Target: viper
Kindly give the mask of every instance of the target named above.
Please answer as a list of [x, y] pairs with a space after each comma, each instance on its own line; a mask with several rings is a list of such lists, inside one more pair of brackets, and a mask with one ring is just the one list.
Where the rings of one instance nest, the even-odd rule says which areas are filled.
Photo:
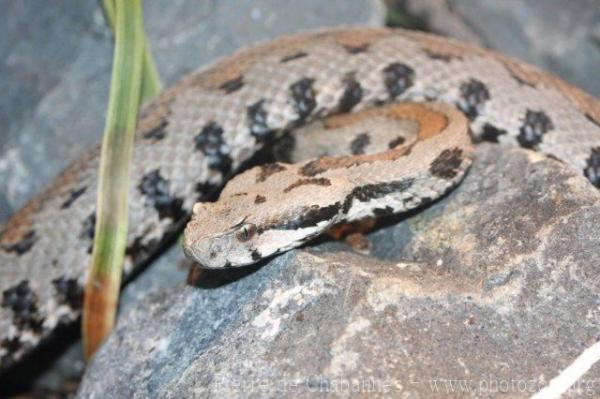
[[[353, 28], [306, 33], [282, 38], [244, 50], [189, 75], [142, 108], [136, 135], [130, 189], [130, 220], [124, 273], [128, 275], [180, 231], [193, 213], [184, 235], [184, 252], [203, 267], [222, 268], [249, 264], [305, 243], [335, 225], [372, 216], [383, 217], [434, 201], [461, 181], [473, 157], [472, 142], [487, 141], [538, 151], [571, 166], [590, 180], [590, 189], [600, 186], [600, 104], [593, 97], [547, 73], [500, 54], [425, 33], [379, 28]], [[60, 326], [76, 321], [80, 315], [82, 290], [90, 260], [94, 230], [99, 151], [97, 147], [83, 155], [3, 225], [0, 235], [0, 369], [5, 369], [36, 348]], [[283, 139], [280, 162], [260, 165], [234, 176], [258, 151]], [[224, 186], [217, 203], [201, 202]]]

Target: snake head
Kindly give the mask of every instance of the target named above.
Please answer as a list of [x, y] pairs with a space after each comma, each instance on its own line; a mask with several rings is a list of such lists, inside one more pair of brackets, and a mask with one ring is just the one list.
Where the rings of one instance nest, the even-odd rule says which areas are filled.
[[237, 222], [225, 224], [219, 221], [231, 220], [231, 209], [215, 203], [199, 203], [194, 206], [192, 219], [185, 230], [183, 248], [186, 255], [206, 268], [219, 268], [248, 265], [256, 262], [256, 253], [253, 248], [257, 229], [256, 225], [247, 221], [247, 216], [239, 218]]

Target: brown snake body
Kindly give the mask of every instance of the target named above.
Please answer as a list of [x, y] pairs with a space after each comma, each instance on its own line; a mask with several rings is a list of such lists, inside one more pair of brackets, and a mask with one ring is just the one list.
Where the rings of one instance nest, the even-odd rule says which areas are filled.
[[[545, 72], [498, 54], [431, 35], [401, 30], [354, 28], [289, 36], [243, 51], [188, 76], [145, 107], [138, 124], [131, 179], [129, 232], [125, 274], [140, 264], [168, 238], [180, 230], [194, 203], [216, 189], [260, 148], [290, 129], [298, 131], [317, 124], [321, 132], [349, 130], [351, 153], [365, 161], [356, 163], [346, 158], [313, 160], [292, 169], [278, 163], [253, 169], [233, 180], [221, 196], [228, 202], [209, 206], [197, 205], [194, 220], [186, 235], [186, 252], [211, 267], [244, 264], [287, 248], [268, 232], [285, 230], [294, 233], [312, 226], [342, 221], [341, 214], [352, 218], [407, 209], [434, 199], [459, 181], [469, 162], [470, 147], [463, 132], [470, 128], [473, 138], [536, 150], [566, 162], [586, 176], [595, 185], [600, 186], [600, 105], [594, 98]], [[90, 256], [94, 228], [98, 151], [90, 151], [68, 168], [47, 188], [7, 221], [0, 234], [0, 370], [6, 368], [34, 349], [60, 325], [73, 322], [80, 314], [82, 288]], [[363, 151], [376, 138], [371, 129], [417, 131], [414, 143], [395, 137], [377, 148], [379, 152]], [[215, 227], [197, 222], [208, 217], [203, 209], [225, 209]], [[286, 212], [259, 212], [260, 222], [252, 221], [254, 208], [265, 210], [285, 207]], [[289, 247], [305, 242], [314, 232], [305, 230], [302, 237], [293, 236]], [[255, 185], [273, 179], [272, 189], [256, 191]], [[424, 130], [436, 117], [441, 120], [438, 127], [425, 134]], [[371, 182], [367, 166], [379, 168]], [[232, 242], [243, 243], [241, 252], [231, 249]], [[210, 248], [223, 250], [219, 254], [210, 259]], [[343, 170], [356, 172], [350, 180]], [[454, 127], [462, 123], [461, 135]], [[398, 164], [405, 167], [398, 176]]]

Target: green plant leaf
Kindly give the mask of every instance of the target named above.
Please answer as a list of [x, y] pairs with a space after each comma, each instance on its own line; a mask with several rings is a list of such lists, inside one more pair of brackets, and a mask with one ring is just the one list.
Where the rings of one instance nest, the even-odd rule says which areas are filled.
[[141, 0], [115, 0], [104, 2], [113, 4], [112, 12], [107, 10], [114, 20], [115, 42], [109, 101], [101, 155], [94, 244], [90, 269], [86, 286], [83, 312], [82, 329], [84, 348], [84, 355], [88, 358], [92, 355], [113, 327], [120, 287], [122, 270], [127, 240], [129, 179], [134, 136], [141, 95], [145, 45], [142, 20]]
[[[149, 46], [147, 41], [144, 36], [143, 40], [144, 42], [144, 50], [142, 70], [141, 104], [152, 98], [162, 90], [162, 84]], [[103, 0], [103, 6], [109, 25], [114, 32], [115, 14], [115, 0]]]

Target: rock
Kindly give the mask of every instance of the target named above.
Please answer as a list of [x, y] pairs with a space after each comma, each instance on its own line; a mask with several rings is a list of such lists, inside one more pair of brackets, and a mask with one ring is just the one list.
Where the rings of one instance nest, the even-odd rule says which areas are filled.
[[597, 77], [600, 63], [600, 4], [595, 0], [583, 0], [566, 3], [560, 0], [548, 0], [540, 2], [533, 2], [525, 0], [501, 1], [469, 0], [386, 0], [391, 5], [402, 8], [409, 15], [422, 19], [429, 30], [494, 49], [553, 72], [597, 97], [600, 97], [600, 81]]
[[[0, 0], [0, 61], [0, 124], [0, 222], [46, 185], [70, 162], [78, 157], [86, 147], [99, 142], [103, 130], [112, 58], [112, 37], [102, 15], [101, 2], [64, 1], [49, 7], [42, 7], [36, 2], [18, 2]], [[163, 83], [168, 86], [190, 71], [197, 68], [248, 44], [301, 30], [346, 24], [379, 25], [383, 19], [383, 8], [379, 0], [333, 1], [306, 0], [301, 2], [282, 2], [275, 0], [257, 0], [250, 2], [227, 2], [180, 0], [143, 0], [145, 28]], [[44, 396], [59, 389], [64, 380], [76, 380], [82, 373], [81, 353], [77, 344], [66, 352], [63, 358], [56, 360], [56, 353], [64, 351], [65, 339], [57, 344], [53, 342], [42, 358], [40, 353], [8, 374], [0, 376], [1, 397], [9, 391], [21, 391], [32, 386]], [[182, 256], [179, 248], [174, 248], [153, 265], [151, 274], [143, 276], [124, 293], [122, 300], [123, 310], [131, 302], [143, 301], [146, 290], [159, 285], [170, 287], [185, 279], [185, 271], [174, 267]], [[70, 334], [68, 342], [72, 342], [74, 334]]]
[[[528, 397], [543, 387], [598, 339], [600, 272], [600, 230], [600, 195], [585, 179], [557, 162], [520, 149], [505, 149], [489, 144], [478, 147], [477, 159], [462, 185], [442, 200], [409, 216], [386, 221], [387, 225], [371, 234], [372, 255], [356, 255], [342, 243], [323, 242], [276, 257], [262, 266], [222, 273], [213, 272], [200, 278], [195, 286], [180, 285], [153, 291], [120, 318], [117, 328], [89, 365], [79, 391], [79, 397], [248, 397], [308, 397], [328, 393], [338, 396], [433, 397], [461, 396], [494, 397], [502, 393], [512, 397]], [[596, 366], [577, 385], [592, 396], [600, 394], [600, 386], [582, 385], [600, 379], [600, 370]]]

